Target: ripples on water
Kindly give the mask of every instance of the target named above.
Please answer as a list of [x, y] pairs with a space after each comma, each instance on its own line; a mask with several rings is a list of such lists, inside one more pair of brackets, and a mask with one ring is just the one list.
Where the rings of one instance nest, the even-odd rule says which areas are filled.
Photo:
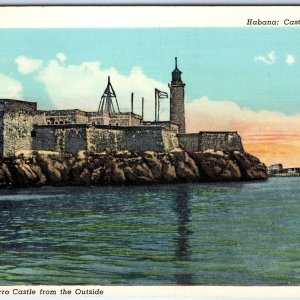
[[260, 182], [233, 184], [194, 184], [124, 187], [47, 188], [19, 190], [0, 190], [0, 285], [21, 284], [95, 284], [108, 285], [112, 284], [149, 285], [191, 284], [204, 285], [253, 285], [300, 284], [299, 244], [300, 228], [299, 178], [272, 178], [265, 182]]

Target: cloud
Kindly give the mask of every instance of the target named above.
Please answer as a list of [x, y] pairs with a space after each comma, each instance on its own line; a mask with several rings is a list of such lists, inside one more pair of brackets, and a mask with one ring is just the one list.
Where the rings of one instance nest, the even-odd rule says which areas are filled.
[[22, 86], [20, 82], [16, 80], [1, 73], [0, 74], [0, 98], [4, 99], [6, 98], [11, 99], [9, 98], [16, 99], [22, 99]]
[[257, 56], [253, 59], [256, 61], [261, 62], [265, 64], [269, 64], [270, 65], [274, 63], [276, 58], [275, 53], [275, 51], [273, 51], [269, 52], [266, 56]]
[[[134, 92], [134, 112], [141, 114], [141, 100], [143, 96], [145, 100], [145, 119], [150, 120], [154, 119], [154, 88], [169, 92], [167, 85], [146, 76], [140, 67], [133, 67], [128, 76], [124, 75], [114, 68], [105, 69], [101, 67], [101, 63], [97, 61], [91, 62], [83, 62], [79, 64], [59, 64], [63, 56], [59, 55], [60, 58], [49, 61], [39, 72], [35, 78], [44, 84], [50, 99], [58, 109], [66, 109], [77, 108], [90, 111], [97, 111], [101, 96], [107, 84], [107, 79], [109, 75], [117, 97], [121, 111], [130, 111], [130, 102], [131, 92]], [[161, 119], [169, 119], [169, 102], [167, 100], [161, 100]]]
[[57, 52], [56, 58], [62, 63], [64, 63], [65, 62], [67, 58], [65, 54], [61, 52], [59, 52], [58, 54]]
[[295, 60], [295, 57], [293, 55], [289, 54], [288, 54], [286, 56], [286, 62], [289, 66], [290, 65], [294, 64]]
[[15, 61], [17, 65], [18, 69], [19, 72], [24, 75], [32, 73], [40, 69], [43, 63], [43, 61], [39, 59], [32, 59], [28, 57], [24, 56], [19, 56]]
[[208, 130], [223, 131], [221, 130], [238, 131], [242, 138], [246, 150], [262, 159], [268, 165], [274, 163], [281, 162], [288, 166], [298, 166], [299, 162], [300, 144], [300, 114], [292, 115], [287, 115], [279, 112], [262, 110], [260, 111], [254, 111], [248, 108], [243, 108], [231, 101], [214, 101], [204, 97], [186, 104], [186, 119], [188, 132], [195, 132]]

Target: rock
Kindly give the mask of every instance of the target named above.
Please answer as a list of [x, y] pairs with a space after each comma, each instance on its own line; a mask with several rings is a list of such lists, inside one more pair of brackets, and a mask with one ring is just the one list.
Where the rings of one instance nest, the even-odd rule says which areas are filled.
[[118, 165], [115, 159], [112, 161], [106, 166], [104, 178], [103, 179], [105, 184], [122, 184], [126, 182], [126, 180], [124, 172]]
[[266, 166], [260, 162], [257, 158], [246, 152], [242, 153], [237, 151], [234, 151], [233, 156], [235, 159], [240, 168], [241, 172], [241, 179], [246, 180], [264, 180], [268, 178]]
[[10, 172], [8, 168], [6, 163], [3, 163], [1, 160], [0, 165], [0, 188], [3, 188], [8, 187], [12, 185], [12, 177]]
[[51, 184], [57, 184], [62, 183], [61, 180], [62, 178], [61, 173], [57, 168], [56, 170], [55, 165], [50, 163], [51, 164], [48, 164], [46, 169], [45, 170], [45, 175], [47, 179], [47, 181]]
[[224, 152], [218, 151], [209, 151], [204, 152], [199, 152], [193, 153], [193, 157], [199, 169], [200, 174], [205, 181], [235, 181], [241, 179], [241, 172], [238, 164], [228, 157]]
[[144, 163], [137, 165], [134, 170], [136, 171], [138, 176], [149, 178], [151, 180], [155, 179], [154, 178], [150, 170], [146, 164]]
[[242, 170], [246, 170], [251, 168], [252, 167], [252, 163], [251, 162], [245, 155], [240, 152], [236, 151], [234, 151], [234, 157], [238, 164]]
[[61, 153], [48, 151], [19, 151], [16, 157], [0, 158], [0, 188], [8, 187], [54, 185], [89, 185], [93, 184], [102, 185], [133, 184], [170, 183], [180, 182], [211, 181], [260, 180], [267, 179], [267, 173], [266, 166], [255, 157], [248, 153], [236, 151], [211, 151], [188, 153], [178, 148], [169, 152], [158, 152], [150, 151], [140, 152], [120, 151], [97, 153], [86, 151], [80, 151], [76, 154]]
[[137, 180], [138, 176], [136, 172], [134, 172], [132, 168], [128, 166], [127, 165], [124, 169], [124, 173], [126, 180], [127, 183], [135, 184], [133, 183], [137, 182]]
[[175, 167], [173, 166], [169, 160], [165, 159], [162, 162], [162, 181], [167, 183], [176, 182], [177, 178]]
[[91, 178], [91, 183], [94, 184], [101, 184], [103, 181], [104, 175], [105, 173], [103, 167], [100, 167], [98, 168], [94, 170], [93, 170]]
[[35, 173], [38, 178], [38, 185], [42, 185], [41, 186], [45, 184], [47, 179], [46, 180], [46, 176], [42, 173], [41, 168], [37, 165], [32, 165], [31, 168], [34, 173]]
[[179, 161], [176, 166], [176, 170], [177, 178], [181, 181], [187, 182], [190, 181], [195, 181], [196, 179], [196, 177], [192, 170], [186, 165], [185, 165], [183, 161]]
[[241, 172], [239, 167], [234, 161], [229, 159], [230, 160], [225, 161], [224, 164], [225, 166], [226, 164], [226, 170], [229, 172], [230, 176], [226, 178], [233, 180], [240, 180], [241, 178]]
[[195, 177], [199, 177], [199, 170], [195, 162], [192, 158], [191, 159], [187, 153], [186, 152], [185, 158], [185, 162], [186, 164], [190, 169]]
[[144, 154], [143, 158], [151, 172], [153, 176], [156, 180], [159, 180], [161, 178], [162, 168], [162, 164], [160, 160], [156, 157], [154, 152], [152, 151], [146, 151]]
[[171, 150], [170, 153], [171, 154], [175, 157], [176, 160], [184, 161], [186, 156], [186, 152], [183, 149], [179, 148], [175, 148]]
[[123, 170], [116, 165], [114, 169], [112, 171], [111, 175], [111, 179], [114, 184], [122, 184], [126, 182], [126, 178]]
[[86, 168], [80, 173], [79, 177], [79, 181], [81, 184], [82, 185], [90, 185], [91, 183], [91, 179], [92, 175], [91, 174], [87, 168]]

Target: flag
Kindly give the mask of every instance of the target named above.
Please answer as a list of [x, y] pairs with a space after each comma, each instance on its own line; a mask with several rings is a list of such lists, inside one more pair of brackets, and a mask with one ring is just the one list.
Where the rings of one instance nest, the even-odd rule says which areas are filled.
[[159, 99], [164, 98], [168, 98], [168, 93], [160, 91], [161, 90], [155, 89], [155, 93], [156, 95]]

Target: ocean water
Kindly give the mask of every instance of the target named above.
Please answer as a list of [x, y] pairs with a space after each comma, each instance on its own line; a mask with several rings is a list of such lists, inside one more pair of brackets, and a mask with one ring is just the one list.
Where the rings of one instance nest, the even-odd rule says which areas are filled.
[[190, 184], [116, 187], [76, 187], [0, 190], [0, 285], [34, 284], [69, 285], [77, 284], [116, 285], [294, 285], [300, 285], [300, 178], [271, 178], [265, 182], [217, 184]]

